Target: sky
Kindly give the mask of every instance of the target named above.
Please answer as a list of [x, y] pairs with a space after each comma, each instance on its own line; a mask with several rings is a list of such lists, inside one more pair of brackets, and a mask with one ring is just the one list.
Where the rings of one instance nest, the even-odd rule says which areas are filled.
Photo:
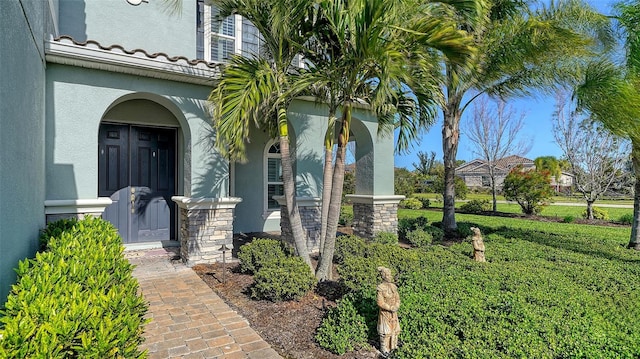
[[[533, 98], [520, 98], [507, 101], [507, 105], [513, 107], [518, 113], [525, 112], [525, 124], [520, 133], [522, 139], [532, 141], [531, 150], [523, 155], [531, 159], [543, 156], [554, 156], [558, 158], [562, 157], [562, 152], [555, 142], [553, 135], [552, 115], [554, 110], [554, 102], [553, 95], [545, 96], [540, 95]], [[441, 113], [438, 120], [429, 130], [424, 131], [419, 142], [414, 144], [407, 154], [395, 154], [395, 166], [414, 170], [413, 164], [418, 162], [417, 152], [421, 151], [426, 153], [435, 152], [437, 160], [442, 161], [443, 157], [442, 144], [442, 116]], [[473, 106], [469, 106], [463, 115], [461, 121], [461, 134], [458, 149], [457, 159], [468, 161], [479, 157], [474, 151], [473, 144], [464, 133], [465, 123], [472, 114]], [[610, 13], [610, 0], [587, 0], [594, 8], [606, 14]]]

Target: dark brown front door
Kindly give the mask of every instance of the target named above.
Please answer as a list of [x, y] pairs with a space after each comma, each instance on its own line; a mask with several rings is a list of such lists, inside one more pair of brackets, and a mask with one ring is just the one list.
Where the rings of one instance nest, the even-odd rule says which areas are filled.
[[176, 161], [175, 157], [176, 139], [176, 131], [172, 129], [164, 129], [116, 124], [101, 124], [99, 132], [99, 169], [98, 174], [99, 196], [112, 198], [113, 203], [106, 209], [102, 217], [116, 226], [125, 243], [133, 243], [176, 239], [175, 232], [176, 223], [175, 206], [171, 200], [171, 196], [175, 195], [175, 187]]

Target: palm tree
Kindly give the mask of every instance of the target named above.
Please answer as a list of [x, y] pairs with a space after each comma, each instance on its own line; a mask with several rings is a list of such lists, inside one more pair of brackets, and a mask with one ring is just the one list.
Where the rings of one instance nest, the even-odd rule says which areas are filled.
[[221, 16], [238, 14], [251, 21], [261, 34], [265, 52], [254, 58], [234, 57], [222, 68], [221, 75], [209, 98], [214, 110], [216, 137], [216, 145], [221, 154], [229, 156], [230, 160], [244, 160], [251, 128], [263, 128], [279, 138], [285, 201], [293, 236], [292, 240], [298, 255], [312, 268], [303, 228], [295, 198], [295, 178], [293, 173], [288, 131], [287, 109], [293, 98], [304, 89], [295, 85], [299, 74], [298, 69], [292, 65], [294, 58], [300, 54], [300, 44], [305, 43], [308, 35], [304, 27], [309, 16], [309, 11], [314, 9], [312, 0], [212, 0], [219, 9]]
[[[445, 52], [455, 64], [463, 64], [473, 53], [470, 38], [463, 32], [457, 29], [450, 17], [429, 16], [406, 23], [409, 8], [415, 10], [416, 1], [387, 1], [383, 0], [329, 1], [319, 2], [319, 8], [327, 26], [321, 28], [329, 33], [317, 35], [334, 43], [327, 48], [334, 50], [308, 59], [319, 59], [317, 66], [311, 66], [311, 77], [316, 76], [317, 84], [328, 85], [327, 91], [332, 104], [339, 105], [342, 110], [337, 139], [337, 152], [332, 174], [331, 187], [323, 189], [323, 197], [329, 195], [325, 234], [321, 256], [315, 276], [321, 280], [330, 278], [338, 219], [340, 211], [346, 155], [354, 104], [367, 104], [379, 116], [381, 129], [391, 130], [396, 124], [401, 128], [400, 145], [406, 145], [419, 129], [433, 119], [435, 101], [434, 90], [437, 86], [431, 52], [438, 50]], [[424, 46], [416, 52], [415, 42]], [[327, 62], [320, 62], [328, 57], [332, 59]]]
[[611, 38], [606, 31], [606, 18], [590, 10], [588, 6], [576, 0], [569, 0], [553, 3], [549, 7], [530, 12], [525, 0], [492, 0], [483, 22], [465, 25], [472, 32], [479, 50], [471, 69], [460, 67], [445, 60], [445, 85], [443, 90], [445, 99], [442, 109], [444, 119], [442, 128], [445, 178], [443, 217], [443, 227], [448, 236], [455, 236], [457, 228], [455, 217], [455, 177], [456, 157], [460, 133], [459, 126], [461, 117], [470, 104], [482, 94], [503, 98], [529, 95], [535, 90], [551, 90], [575, 75], [575, 64], [571, 61], [589, 53], [589, 46], [594, 43], [584, 33], [595, 33], [607, 39]]
[[589, 112], [594, 119], [601, 122], [610, 130], [631, 140], [631, 157], [636, 180], [634, 190], [634, 218], [628, 247], [640, 251], [640, 0], [629, 1], [617, 3], [615, 7], [616, 13], [615, 18], [621, 31], [625, 49], [625, 57], [623, 63], [618, 65], [605, 57], [591, 63], [587, 66], [583, 80], [576, 88], [575, 93], [577, 100], [578, 108]]

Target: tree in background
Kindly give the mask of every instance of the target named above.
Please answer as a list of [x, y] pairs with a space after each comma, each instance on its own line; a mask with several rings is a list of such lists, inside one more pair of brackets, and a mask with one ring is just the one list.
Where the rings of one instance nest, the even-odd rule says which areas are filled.
[[537, 170], [545, 170], [549, 172], [551, 176], [555, 179], [556, 183], [556, 192], [558, 192], [558, 184], [562, 175], [563, 168], [562, 167], [564, 164], [555, 157], [553, 156], [541, 156], [534, 159], [534, 163]]
[[398, 195], [402, 195], [408, 198], [415, 192], [416, 174], [410, 171], [405, 168], [394, 168], [394, 193]]
[[631, 141], [631, 155], [635, 179], [634, 198], [634, 218], [628, 247], [640, 251], [640, 0], [635, 0], [617, 2], [615, 6], [615, 19], [619, 29], [625, 52], [624, 63], [616, 63], [619, 53], [604, 53], [603, 58], [592, 62], [586, 68], [582, 80], [575, 89], [575, 94], [577, 98], [578, 109], [587, 111], [593, 119], [602, 123], [611, 131], [627, 138]]
[[424, 152], [420, 151], [417, 153], [418, 159], [418, 163], [413, 163], [414, 168], [414, 172], [420, 175], [430, 175], [436, 162], [435, 158], [436, 154], [433, 150], [428, 154]]
[[516, 201], [520, 206], [524, 214], [529, 215], [539, 214], [546, 202], [552, 197], [553, 193], [550, 183], [550, 174], [548, 171], [526, 170], [520, 165], [513, 168], [506, 177], [503, 184], [503, 192], [506, 200], [511, 201]]
[[519, 135], [524, 125], [525, 114], [516, 110], [501, 100], [495, 101], [495, 107], [491, 107], [487, 96], [482, 96], [475, 101], [473, 109], [473, 116], [467, 121], [465, 134], [473, 144], [475, 148], [475, 153], [487, 163], [492, 195], [492, 211], [497, 212], [497, 193], [496, 172], [499, 160], [510, 155], [524, 156], [530, 150], [531, 142], [520, 139]]
[[587, 204], [586, 219], [594, 219], [593, 204], [611, 188], [612, 184], [621, 176], [625, 168], [630, 150], [628, 142], [614, 135], [602, 127], [602, 124], [593, 122], [588, 119], [581, 119], [576, 112], [570, 110], [567, 105], [569, 101], [567, 94], [559, 92], [556, 96], [556, 110], [554, 114], [554, 139], [563, 152], [564, 157], [569, 161], [574, 178], [574, 188], [580, 193]]
[[471, 68], [465, 69], [445, 61], [445, 74], [442, 110], [444, 119], [442, 128], [445, 178], [443, 217], [443, 228], [448, 235], [455, 235], [457, 228], [455, 217], [455, 163], [460, 135], [459, 124], [462, 115], [471, 102], [483, 94], [503, 98], [530, 94], [535, 90], [549, 90], [577, 76], [575, 62], [591, 53], [591, 46], [595, 43], [594, 34], [603, 35], [604, 40], [613, 41], [607, 30], [608, 21], [606, 17], [591, 10], [589, 6], [581, 1], [571, 0], [552, 2], [548, 7], [540, 6], [538, 2], [522, 0], [491, 0], [482, 22], [465, 25], [473, 35], [479, 50]]

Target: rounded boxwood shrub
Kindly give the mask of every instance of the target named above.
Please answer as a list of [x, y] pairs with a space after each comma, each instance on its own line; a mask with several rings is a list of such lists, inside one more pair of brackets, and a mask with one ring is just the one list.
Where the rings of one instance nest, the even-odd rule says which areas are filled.
[[398, 244], [398, 236], [394, 233], [381, 231], [383, 232], [378, 232], [373, 239], [372, 242], [376, 243], [385, 244], [389, 244], [393, 245]]
[[414, 246], [419, 247], [430, 245], [433, 241], [433, 235], [430, 233], [420, 228], [415, 230], [408, 233], [407, 236], [407, 241]]
[[329, 309], [328, 313], [318, 328], [315, 337], [316, 340], [321, 347], [334, 353], [341, 355], [347, 352], [363, 346], [367, 344], [367, 325], [364, 317], [358, 313], [351, 296], [346, 296], [339, 301], [336, 307]]
[[284, 301], [288, 300], [299, 299], [314, 287], [316, 283], [316, 279], [308, 265], [299, 256], [292, 256], [273, 261], [268, 262], [257, 271], [254, 276], [254, 284], [251, 289], [253, 297], [257, 299], [264, 299], [274, 301]]
[[469, 201], [465, 203], [460, 206], [460, 210], [463, 212], [472, 213], [480, 213], [491, 210], [491, 204], [489, 200], [484, 199], [484, 200], [475, 199]]
[[239, 267], [242, 272], [254, 274], [263, 266], [270, 262], [279, 260], [285, 258], [290, 255], [292, 251], [286, 243], [278, 240], [261, 238], [262, 239], [256, 239], [251, 242], [240, 247], [238, 254], [238, 258], [240, 263]]
[[401, 201], [400, 203], [400, 207], [410, 209], [416, 210], [421, 209], [423, 205], [421, 201], [419, 199], [415, 198], [408, 198], [406, 199]]

